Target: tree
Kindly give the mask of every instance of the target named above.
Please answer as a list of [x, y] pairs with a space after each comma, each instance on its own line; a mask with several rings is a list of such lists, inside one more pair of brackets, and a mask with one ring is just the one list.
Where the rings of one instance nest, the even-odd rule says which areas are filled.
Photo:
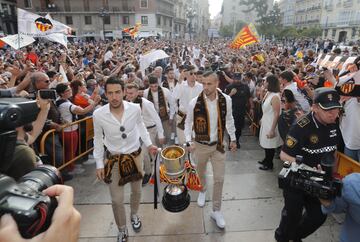
[[233, 24], [221, 26], [219, 32], [221, 36], [226, 37], [235, 37], [232, 35], [236, 34], [235, 35], [246, 25], [243, 21], [240, 20], [236, 22], [235, 34], [234, 31], [234, 26]]
[[300, 34], [302, 37], [315, 38], [322, 36], [322, 32], [321, 28], [316, 27], [312, 27], [310, 28], [305, 28], [301, 30], [300, 29]]
[[250, 12], [254, 10], [256, 11], [258, 18], [257, 22], [260, 24], [262, 24], [266, 23], [267, 20], [266, 19], [268, 8], [267, 0], [240, 0], [239, 3], [241, 5], [249, 6], [247, 10], [243, 10], [244, 13]]

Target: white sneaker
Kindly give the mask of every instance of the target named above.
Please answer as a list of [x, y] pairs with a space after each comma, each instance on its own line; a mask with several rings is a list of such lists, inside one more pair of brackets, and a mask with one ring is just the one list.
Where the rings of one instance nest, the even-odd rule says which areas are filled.
[[178, 137], [175, 137], [175, 140], [174, 142], [177, 146], [179, 143]]
[[225, 227], [225, 221], [223, 216], [221, 212], [219, 211], [213, 211], [212, 213], [211, 211], [210, 217], [216, 221], [216, 225], [221, 229], [224, 229]]
[[126, 227], [125, 229], [123, 229], [119, 230], [117, 238], [117, 242], [126, 242], [128, 237], [128, 232]]
[[206, 198], [206, 192], [199, 192], [198, 199], [197, 198], [197, 203], [199, 207], [204, 207]]

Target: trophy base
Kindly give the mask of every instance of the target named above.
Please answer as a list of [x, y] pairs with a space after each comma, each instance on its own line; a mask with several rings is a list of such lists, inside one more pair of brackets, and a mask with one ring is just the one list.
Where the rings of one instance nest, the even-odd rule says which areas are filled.
[[176, 213], [184, 210], [189, 206], [190, 202], [190, 196], [185, 185], [167, 185], [164, 189], [164, 194], [162, 200], [163, 207], [167, 210], [167, 211]]

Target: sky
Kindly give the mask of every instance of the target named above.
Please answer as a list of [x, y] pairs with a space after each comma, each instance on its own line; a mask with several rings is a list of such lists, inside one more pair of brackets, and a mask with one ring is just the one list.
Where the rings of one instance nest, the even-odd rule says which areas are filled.
[[222, 5], [223, 1], [224, 0], [208, 0], [209, 2], [209, 10], [211, 17], [211, 19], [215, 17], [221, 10]]

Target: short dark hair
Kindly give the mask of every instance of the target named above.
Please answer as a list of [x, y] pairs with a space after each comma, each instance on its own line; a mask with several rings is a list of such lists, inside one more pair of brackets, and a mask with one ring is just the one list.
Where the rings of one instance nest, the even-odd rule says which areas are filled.
[[157, 77], [153, 75], [150, 75], [148, 76], [149, 84], [158, 84], [158, 78]]
[[59, 83], [56, 87], [56, 91], [58, 95], [60, 95], [64, 93], [68, 88], [68, 84], [63, 83]]
[[112, 84], [119, 84], [121, 87], [122, 91], [124, 91], [124, 82], [117, 77], [111, 77], [106, 80], [104, 88], [105, 88], [105, 93], [107, 90], [107, 85]]
[[284, 79], [288, 82], [292, 82], [294, 77], [294, 74], [292, 72], [288, 71], [283, 71], [279, 76]]
[[280, 92], [280, 84], [278, 78], [274, 75], [270, 75], [266, 77], [266, 80], [268, 84], [267, 90], [270, 92], [276, 92], [274, 93]]

